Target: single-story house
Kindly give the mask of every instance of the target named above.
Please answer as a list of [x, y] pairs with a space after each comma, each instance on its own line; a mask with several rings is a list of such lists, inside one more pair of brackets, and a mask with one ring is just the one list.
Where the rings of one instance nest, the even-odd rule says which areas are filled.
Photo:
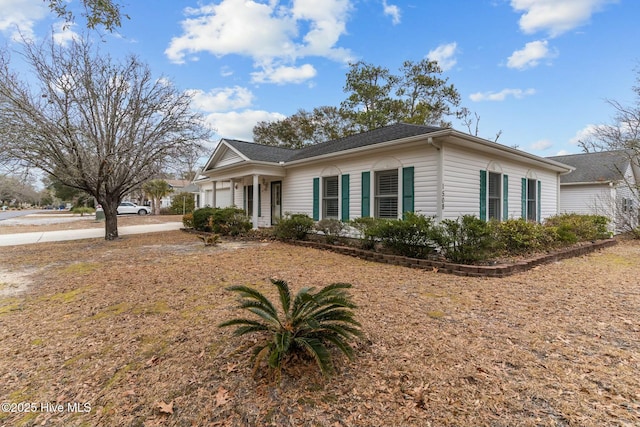
[[606, 216], [612, 220], [612, 231], [617, 232], [627, 231], [638, 226], [638, 207], [636, 203], [638, 196], [636, 188], [640, 171], [638, 162], [633, 151], [629, 150], [616, 150], [549, 157], [549, 159], [572, 166], [575, 170], [568, 174], [561, 176], [559, 213], [595, 214]]
[[347, 220], [359, 217], [402, 218], [404, 212], [415, 212], [441, 219], [455, 219], [464, 214], [472, 214], [484, 219], [526, 218], [537, 222], [558, 213], [560, 177], [573, 169], [557, 161], [540, 157], [452, 129], [399, 123], [363, 133], [294, 150], [223, 138], [216, 147], [196, 181], [201, 191], [200, 206], [237, 206], [246, 210], [255, 227], [269, 227], [286, 213], [306, 213], [315, 220], [326, 218]]
[[166, 179], [166, 181], [171, 189], [171, 192], [166, 196], [161, 199], [160, 208], [167, 208], [171, 207], [174, 198], [177, 194], [182, 193], [193, 193], [197, 199], [199, 195], [199, 188], [190, 181], [186, 180]]

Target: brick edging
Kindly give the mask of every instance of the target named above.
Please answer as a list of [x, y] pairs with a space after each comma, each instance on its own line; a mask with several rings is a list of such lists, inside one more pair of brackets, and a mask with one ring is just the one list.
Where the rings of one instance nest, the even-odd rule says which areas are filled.
[[413, 268], [433, 270], [437, 272], [472, 277], [505, 277], [529, 270], [539, 265], [553, 262], [590, 253], [594, 251], [616, 245], [617, 241], [614, 238], [592, 242], [579, 246], [564, 248], [511, 264], [504, 264], [489, 266], [457, 264], [434, 260], [410, 258], [402, 256], [385, 254], [347, 246], [337, 246], [319, 242], [305, 241], [291, 241], [287, 242], [295, 245], [328, 250], [338, 253], [351, 256], [370, 261], [403, 266]]

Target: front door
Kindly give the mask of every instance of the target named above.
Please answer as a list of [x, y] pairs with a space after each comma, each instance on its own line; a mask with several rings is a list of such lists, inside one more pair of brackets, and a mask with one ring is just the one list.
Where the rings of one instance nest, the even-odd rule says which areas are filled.
[[275, 181], [271, 183], [271, 224], [273, 225], [279, 221], [282, 215], [282, 181]]

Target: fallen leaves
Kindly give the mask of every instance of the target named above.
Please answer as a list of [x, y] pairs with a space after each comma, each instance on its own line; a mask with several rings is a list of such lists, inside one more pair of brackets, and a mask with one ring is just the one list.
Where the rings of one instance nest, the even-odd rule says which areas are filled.
[[160, 413], [165, 414], [169, 414], [169, 415], [173, 414], [174, 410], [174, 403], [175, 402], [171, 401], [168, 403], [166, 403], [162, 401], [161, 401], [156, 404], [156, 405]]
[[[90, 414], [38, 414], [30, 421], [13, 414], [0, 414], [1, 425], [182, 425], [231, 427], [236, 425], [403, 426], [513, 425], [526, 426], [583, 426], [640, 425], [640, 358], [639, 283], [628, 278], [640, 276], [640, 243], [630, 242], [581, 258], [568, 260], [505, 279], [464, 278], [367, 262], [327, 252], [275, 243], [257, 246], [248, 241], [227, 250], [223, 241], [213, 253], [192, 236], [177, 232], [124, 238], [114, 243], [97, 240], [18, 247], [3, 253], [0, 268], [8, 272], [30, 269], [31, 291], [18, 297], [21, 309], [0, 313], [0, 401], [50, 400], [91, 402]], [[284, 368], [279, 379], [263, 374], [251, 377], [250, 337], [238, 338], [214, 326], [235, 315], [235, 298], [223, 289], [233, 284], [252, 284], [269, 294], [268, 277], [284, 278], [296, 288], [339, 282], [352, 282], [358, 317], [367, 337], [355, 343], [355, 361], [335, 356], [337, 373], [331, 379], [320, 376], [311, 360]], [[97, 263], [90, 276], [59, 274], [72, 263]], [[72, 295], [76, 289], [84, 289], [72, 302], [57, 301], [53, 295]], [[609, 263], [613, 255], [624, 262]]]

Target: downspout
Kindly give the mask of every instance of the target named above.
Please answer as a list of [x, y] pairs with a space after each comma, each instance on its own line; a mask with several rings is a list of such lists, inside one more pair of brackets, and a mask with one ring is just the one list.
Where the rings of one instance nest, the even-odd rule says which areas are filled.
[[427, 137], [427, 144], [434, 147], [437, 151], [437, 168], [436, 191], [436, 222], [440, 222], [443, 218], [443, 214], [445, 207], [445, 199], [444, 176], [444, 151], [442, 145], [435, 143], [432, 137]]

